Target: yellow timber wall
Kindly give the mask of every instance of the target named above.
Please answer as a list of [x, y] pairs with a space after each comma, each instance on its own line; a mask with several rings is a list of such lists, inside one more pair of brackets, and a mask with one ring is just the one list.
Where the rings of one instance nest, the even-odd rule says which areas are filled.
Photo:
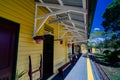
[[[43, 54], [43, 44], [37, 44], [33, 41], [32, 37], [33, 39], [34, 19], [35, 3], [35, 1], [33, 0], [0, 0], [0, 17], [2, 17], [12, 21], [16, 22], [20, 24], [19, 43], [18, 48], [18, 55], [17, 66], [18, 72], [25, 71], [29, 72], [28, 71], [29, 65], [28, 56], [31, 55], [32, 61], [32, 68], [33, 70], [37, 69], [40, 65], [40, 54]], [[57, 73], [57, 68], [58, 68], [66, 62], [68, 61], [68, 54], [67, 56], [68, 51], [66, 38], [64, 37], [62, 46], [58, 41], [54, 41], [54, 73]], [[54, 39], [57, 39], [58, 35], [58, 25], [57, 23], [53, 24], [48, 24], [47, 21], [46, 24], [54, 28]], [[44, 15], [42, 14], [48, 13], [48, 11], [41, 7], [40, 7], [38, 11], [39, 11], [38, 14], [40, 15]], [[20, 79], [23, 80], [29, 80], [28, 73], [27, 73]], [[42, 28], [38, 33], [37, 35], [43, 35], [44, 33], [44, 26], [42, 26]], [[33, 75], [33, 80], [37, 80], [35, 79], [38, 78], [40, 74], [39, 75], [39, 72]], [[62, 27], [61, 27], [62, 29], [64, 28]], [[38, 21], [39, 22], [42, 20]], [[70, 35], [69, 33], [68, 35]]]

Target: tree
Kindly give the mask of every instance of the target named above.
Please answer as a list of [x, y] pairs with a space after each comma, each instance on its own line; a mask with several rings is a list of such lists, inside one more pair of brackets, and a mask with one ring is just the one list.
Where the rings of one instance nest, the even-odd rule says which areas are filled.
[[[102, 23], [103, 28], [104, 26], [106, 37], [109, 36], [111, 39], [110, 38], [111, 42], [107, 43], [108, 47], [110, 47], [115, 48], [115, 49], [119, 47], [118, 43], [117, 45], [118, 41], [115, 40], [118, 40], [119, 36], [120, 35], [116, 33], [119, 31], [120, 31], [120, 0], [114, 0], [106, 9], [106, 10], [102, 17], [103, 17], [104, 21]], [[112, 33], [111, 32], [113, 33], [109, 35], [108, 33]], [[108, 41], [107, 39], [106, 41]]]
[[94, 31], [94, 32], [90, 34], [90, 37], [94, 38], [92, 37], [98, 37], [104, 35], [104, 32], [100, 31]]
[[120, 50], [116, 50], [120, 47], [120, 42], [118, 41], [120, 41], [119, 37], [120, 39], [118, 32], [119, 30], [120, 32], [120, 0], [114, 0], [106, 9], [106, 10], [102, 17], [103, 17], [104, 21], [102, 22], [102, 26], [103, 26], [105, 30], [106, 36], [106, 38], [108, 34], [106, 33], [113, 32], [113, 34], [109, 35], [110, 39], [106, 39], [105, 42], [106, 40], [107, 47], [109, 47], [110, 49], [110, 47], [115, 49], [114, 53], [113, 51], [112, 54], [110, 56], [110, 60], [115, 61], [120, 60], [118, 59], [119, 51]]
[[105, 29], [105, 31], [116, 31], [120, 30], [120, 0], [113, 0], [115, 1], [111, 3], [107, 8], [105, 12], [102, 17], [103, 17], [104, 21], [103, 20], [102, 25]]

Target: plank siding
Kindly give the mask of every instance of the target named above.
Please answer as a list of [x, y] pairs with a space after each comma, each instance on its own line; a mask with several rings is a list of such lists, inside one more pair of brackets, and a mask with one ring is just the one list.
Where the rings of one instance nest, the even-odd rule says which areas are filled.
[[[18, 72], [24, 71], [28, 71], [29, 62], [28, 60], [28, 56], [31, 55], [32, 60], [33, 70], [39, 67], [40, 65], [40, 54], [44, 53], [43, 52], [43, 44], [37, 44], [33, 41], [32, 36], [33, 38], [34, 19], [35, 0], [0, 0], [0, 17], [2, 17], [18, 23], [20, 24], [19, 42], [18, 49], [18, 55], [17, 66]], [[57, 70], [58, 66], [59, 66], [63, 65], [58, 63], [64, 62], [64, 64], [67, 60], [67, 50], [65, 42], [66, 42], [66, 38], [64, 36], [64, 40], [62, 46], [59, 41], [55, 42], [54, 40], [54, 69], [54, 73], [58, 71]], [[58, 25], [57, 23], [53, 24], [48, 24], [48, 20], [46, 23], [46, 24], [54, 28], [54, 38], [57, 39], [58, 37]], [[39, 7], [38, 11], [38, 15], [42, 15], [46, 13], [48, 13], [49, 12], [42, 7]], [[39, 32], [38, 31], [37, 35], [43, 35], [44, 33], [44, 25]], [[29, 80], [28, 73], [27, 73], [20, 79], [23, 80]], [[39, 72], [33, 75], [34, 80], [40, 76]], [[57, 67], [55, 66], [58, 65]], [[38, 22], [40, 22], [39, 20]]]

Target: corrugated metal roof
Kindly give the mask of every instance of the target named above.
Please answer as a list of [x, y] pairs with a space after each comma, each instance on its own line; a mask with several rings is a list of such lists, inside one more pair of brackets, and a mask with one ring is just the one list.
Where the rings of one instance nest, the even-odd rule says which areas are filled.
[[[88, 18], [87, 20], [88, 15], [87, 17], [88, 13], [88, 9], [87, 8], [89, 0], [39, 0], [39, 2], [35, 5], [44, 7], [51, 13], [49, 13], [45, 15], [37, 17], [40, 18], [46, 18], [42, 21], [44, 22], [40, 24], [43, 24], [44, 23], [46, 19], [50, 16], [52, 16], [58, 20], [61, 20], [57, 22], [61, 23], [60, 24], [64, 25], [65, 29], [72, 34], [73, 37], [76, 37], [75, 39], [75, 40], [79, 40], [81, 39], [85, 41], [87, 41], [87, 36], [88, 20], [87, 22]], [[80, 41], [75, 41], [78, 42]], [[67, 15], [67, 19], [66, 17]], [[39, 25], [41, 26], [43, 25]], [[79, 36], [77, 37], [75, 36]]]
[[59, 4], [58, 0], [41, 0], [45, 3], [49, 3], [54, 4]]
[[84, 14], [77, 13], [73, 12], [70, 12], [71, 19], [85, 23], [84, 22]]
[[79, 7], [83, 7], [82, 2], [82, 0], [62, 0], [64, 5], [73, 6]]

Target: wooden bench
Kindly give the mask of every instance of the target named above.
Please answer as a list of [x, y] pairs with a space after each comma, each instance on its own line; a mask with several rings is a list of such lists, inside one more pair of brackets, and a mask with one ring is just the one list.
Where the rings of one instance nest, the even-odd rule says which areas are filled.
[[67, 63], [63, 65], [59, 68], [58, 67], [59, 75], [63, 75], [61, 76], [64, 77], [64, 72], [71, 64], [72, 63], [68, 62]]

